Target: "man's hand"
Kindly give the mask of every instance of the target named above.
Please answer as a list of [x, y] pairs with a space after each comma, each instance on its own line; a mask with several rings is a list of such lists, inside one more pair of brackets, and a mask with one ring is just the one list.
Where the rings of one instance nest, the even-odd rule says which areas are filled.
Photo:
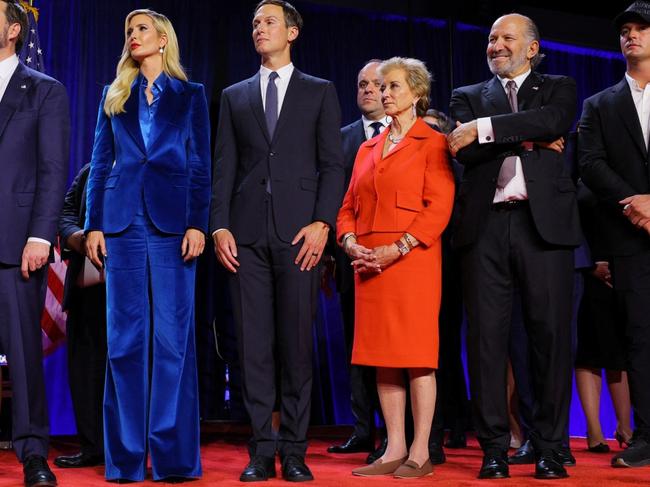
[[236, 267], [241, 266], [237, 260], [237, 249], [234, 237], [230, 231], [226, 229], [223, 229], [213, 234], [214, 247], [216, 256], [222, 265], [229, 271], [233, 273], [237, 272]]
[[564, 143], [565, 143], [564, 139], [565, 138], [561, 137], [551, 142], [534, 142], [534, 145], [538, 147], [555, 151], [559, 153], [563, 152], [565, 147]]
[[453, 157], [455, 157], [458, 151], [474, 142], [478, 137], [477, 120], [473, 120], [465, 123], [456, 122], [456, 127], [447, 137], [449, 149]]
[[621, 200], [619, 203], [623, 205], [623, 214], [629, 219], [631, 223], [639, 228], [645, 229], [650, 234], [650, 195], [646, 194], [638, 194]]
[[74, 251], [79, 254], [84, 255], [86, 254], [85, 243], [85, 236], [83, 230], [78, 230], [80, 231], [75, 232], [68, 237], [66, 241], [66, 246], [70, 249]]
[[46, 243], [30, 241], [31, 242], [27, 242], [23, 250], [21, 262], [21, 271], [22, 275], [25, 280], [29, 280], [29, 272], [33, 272], [44, 266], [48, 261], [50, 246]]
[[291, 244], [296, 245], [300, 240], [304, 238], [302, 246], [295, 260], [295, 264], [300, 266], [301, 271], [307, 270], [308, 271], [318, 264], [324, 249], [329, 231], [329, 225], [320, 221], [315, 221], [301, 229], [294, 238]]
[[86, 236], [86, 254], [93, 264], [99, 269], [103, 269], [103, 258], [107, 256], [105, 241], [103, 231], [90, 231]]
[[599, 261], [595, 263], [595, 267], [592, 272], [592, 275], [609, 287], [612, 288], [613, 286], [611, 282], [611, 273], [609, 267], [609, 263], [606, 261]]
[[199, 256], [203, 252], [205, 245], [205, 236], [202, 231], [192, 228], [188, 228], [185, 233], [184, 237], [182, 241], [181, 249], [184, 263]]

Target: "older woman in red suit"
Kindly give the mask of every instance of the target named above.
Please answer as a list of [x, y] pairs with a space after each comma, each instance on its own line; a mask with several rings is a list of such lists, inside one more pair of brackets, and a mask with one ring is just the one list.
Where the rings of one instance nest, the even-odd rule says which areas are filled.
[[[441, 295], [441, 249], [440, 236], [448, 223], [453, 206], [454, 185], [445, 138], [421, 120], [427, 109], [431, 77], [422, 61], [405, 58], [392, 58], [381, 64], [380, 71], [383, 76], [382, 101], [387, 115], [392, 117], [391, 126], [380, 135], [364, 143], [357, 154], [350, 185], [337, 219], [337, 238], [351, 259], [355, 270], [356, 313], [352, 363], [377, 367], [377, 387], [387, 428], [388, 444], [385, 454], [373, 464], [353, 470], [354, 474], [363, 476], [392, 474], [397, 477], [416, 477], [430, 474], [432, 470], [428, 450], [428, 439], [435, 405], [436, 385], [434, 372], [438, 363], [438, 317]], [[404, 369], [408, 372], [415, 434], [411, 448], [407, 449], [404, 431], [406, 393]]]

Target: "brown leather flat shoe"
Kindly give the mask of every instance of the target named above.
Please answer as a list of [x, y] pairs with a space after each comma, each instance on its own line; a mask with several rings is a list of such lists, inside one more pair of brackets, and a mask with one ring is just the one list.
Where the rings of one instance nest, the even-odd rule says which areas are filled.
[[425, 477], [423, 476], [431, 475], [433, 471], [433, 467], [429, 459], [428, 459], [420, 466], [415, 462], [409, 459], [396, 469], [394, 473], [394, 477], [404, 479]]
[[393, 474], [408, 457], [405, 457], [400, 459], [384, 463], [380, 458], [371, 464], [353, 469], [352, 474], [359, 476], [367, 476], [386, 475]]

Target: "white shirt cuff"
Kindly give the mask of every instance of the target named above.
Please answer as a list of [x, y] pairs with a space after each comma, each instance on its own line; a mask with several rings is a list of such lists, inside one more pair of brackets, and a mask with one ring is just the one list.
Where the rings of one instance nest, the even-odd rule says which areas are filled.
[[490, 117], [483, 117], [477, 119], [477, 123], [478, 139], [479, 144], [494, 143], [494, 134], [492, 125]]
[[217, 233], [228, 229], [226, 228], [220, 228], [211, 233], [212, 237], [213, 236], [217, 234]]
[[47, 241], [47, 240], [35, 237], [29, 237], [27, 241], [28, 242], [35, 242], [47, 244], [49, 247], [51, 244], [51, 242]]

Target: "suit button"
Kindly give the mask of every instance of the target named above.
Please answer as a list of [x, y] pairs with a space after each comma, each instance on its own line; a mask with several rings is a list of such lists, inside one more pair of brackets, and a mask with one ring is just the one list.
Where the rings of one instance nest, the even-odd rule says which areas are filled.
[[276, 155], [275, 152], [271, 152], [268, 154], [272, 157], [274, 157]]
[[384, 172], [384, 168], [380, 168], [378, 171], [380, 175], [381, 174]]
[[497, 178], [493, 178], [492, 177], [491, 182], [496, 183], [497, 182]]
[[492, 139], [490, 138], [492, 137], [488, 135], [488, 136], [485, 137], [486, 141], [491, 141]]

